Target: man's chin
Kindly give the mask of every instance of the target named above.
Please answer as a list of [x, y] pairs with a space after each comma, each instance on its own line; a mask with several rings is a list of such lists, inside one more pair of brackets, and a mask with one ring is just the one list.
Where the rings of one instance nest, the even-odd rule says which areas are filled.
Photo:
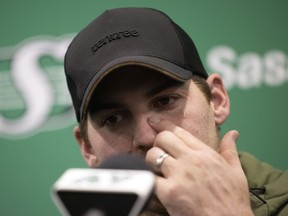
[[155, 195], [154, 195], [152, 199], [145, 210], [139, 215], [141, 216], [169, 216], [169, 215], [164, 207]]

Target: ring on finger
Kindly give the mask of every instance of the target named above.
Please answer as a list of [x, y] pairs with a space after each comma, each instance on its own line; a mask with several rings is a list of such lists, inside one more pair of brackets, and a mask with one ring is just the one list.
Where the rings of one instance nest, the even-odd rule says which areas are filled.
[[170, 155], [165, 152], [162, 152], [156, 160], [156, 166], [159, 170], [161, 166], [163, 162], [163, 161]]

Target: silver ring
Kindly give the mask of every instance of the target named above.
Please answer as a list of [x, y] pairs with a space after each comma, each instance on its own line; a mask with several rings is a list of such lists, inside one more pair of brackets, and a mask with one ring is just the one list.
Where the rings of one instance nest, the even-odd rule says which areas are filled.
[[163, 161], [170, 155], [164, 152], [162, 152], [158, 158], [156, 160], [156, 166], [159, 170], [161, 166], [163, 162]]

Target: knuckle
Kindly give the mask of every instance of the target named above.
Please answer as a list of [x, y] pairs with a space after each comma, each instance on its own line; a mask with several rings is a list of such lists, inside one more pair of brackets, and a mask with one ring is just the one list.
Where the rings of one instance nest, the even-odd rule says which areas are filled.
[[161, 143], [165, 143], [166, 141], [171, 139], [174, 136], [173, 133], [167, 130], [164, 130], [157, 134], [156, 138], [155, 136], [155, 141], [154, 141], [156, 146], [160, 144], [161, 146]]
[[169, 188], [168, 186], [166, 193], [167, 191], [167, 196], [170, 197], [179, 197], [181, 195], [182, 191], [182, 187], [178, 184], [175, 181], [174, 183], [169, 185]]

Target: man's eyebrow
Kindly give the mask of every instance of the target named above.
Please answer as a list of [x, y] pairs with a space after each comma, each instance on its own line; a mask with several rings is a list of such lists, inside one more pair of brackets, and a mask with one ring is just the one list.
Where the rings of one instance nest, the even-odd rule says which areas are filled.
[[118, 108], [123, 107], [123, 104], [116, 102], [108, 102], [106, 103], [98, 103], [94, 104], [92, 103], [89, 107], [89, 111], [87, 111], [91, 114], [94, 114], [103, 110], [110, 109]]
[[145, 94], [144, 96], [148, 98], [153, 96], [165, 90], [170, 88], [179, 87], [185, 84], [183, 83], [185, 82], [183, 82], [172, 80], [169, 81], [164, 83], [151, 89], [146, 93]]

